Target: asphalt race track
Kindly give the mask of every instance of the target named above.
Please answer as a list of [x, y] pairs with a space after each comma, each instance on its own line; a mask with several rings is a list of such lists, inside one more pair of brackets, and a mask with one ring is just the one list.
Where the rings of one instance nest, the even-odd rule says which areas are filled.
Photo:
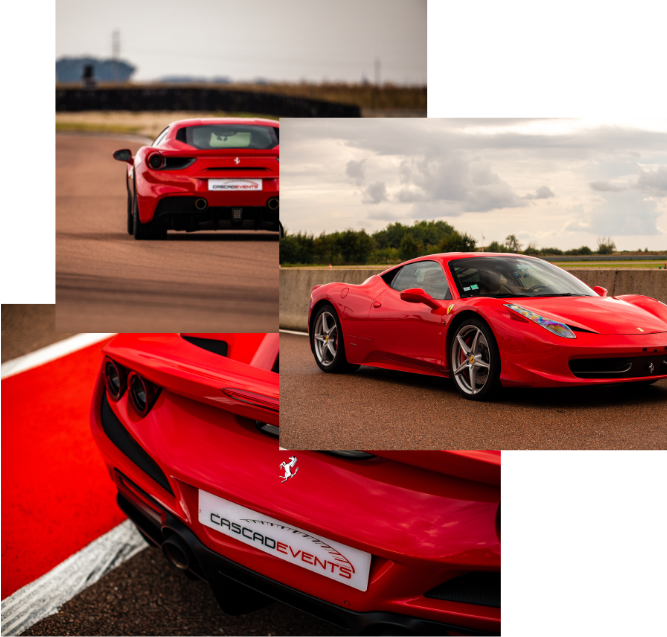
[[[89, 411], [94, 382], [102, 359], [102, 341], [2, 379], [2, 443], [4, 451], [2, 469], [2, 565], [3, 635], [18, 634], [7, 628], [6, 601], [51, 572], [100, 537], [128, 521], [115, 503], [115, 489], [89, 429]], [[277, 602], [255, 613], [237, 617], [223, 614], [206, 583], [188, 578], [169, 564], [159, 549], [144, 548], [70, 599], [57, 611], [26, 628], [24, 635], [343, 635], [336, 627]], [[39, 311], [44, 318], [26, 333], [26, 323], [19, 319], [31, 313], [14, 311], [16, 321], [3, 322], [3, 352], [9, 341], [16, 342], [18, 355], [26, 355], [34, 349], [33, 342], [41, 344], [59, 340], [53, 332], [53, 305]], [[41, 599], [32, 597], [28, 604], [39, 603]], [[3, 320], [8, 307], [3, 305]]]
[[112, 159], [112, 151], [128, 147], [134, 152], [143, 144], [125, 137], [60, 134], [56, 137], [56, 330], [64, 332], [261, 332], [276, 331], [278, 326], [278, 233], [264, 231], [170, 232], [166, 241], [137, 241], [126, 232], [126, 192], [124, 182], [124, 165]]
[[362, 367], [350, 374], [326, 374], [317, 367], [306, 336], [280, 333], [281, 367], [280, 445], [290, 450], [309, 449], [604, 449], [663, 449], [667, 447], [667, 379], [645, 388], [631, 385], [558, 389], [506, 390], [492, 403], [475, 403], [460, 397], [451, 380], [414, 374]]
[[170, 566], [158, 548], [147, 548], [114, 570], [64, 605], [59, 612], [36, 623], [22, 634], [27, 635], [349, 635], [348, 632], [277, 602], [250, 614], [236, 617], [227, 615], [221, 611], [208, 585], [203, 582], [190, 580], [182, 573]]

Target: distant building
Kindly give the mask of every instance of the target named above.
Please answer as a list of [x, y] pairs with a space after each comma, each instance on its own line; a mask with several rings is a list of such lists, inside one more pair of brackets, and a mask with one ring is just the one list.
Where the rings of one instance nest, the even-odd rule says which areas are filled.
[[[56, 60], [56, 83], [81, 83], [90, 77], [99, 82], [116, 82], [121, 83], [128, 82], [137, 68], [126, 61], [109, 59], [100, 59], [89, 57], [64, 57]], [[91, 67], [92, 71], [85, 69]]]

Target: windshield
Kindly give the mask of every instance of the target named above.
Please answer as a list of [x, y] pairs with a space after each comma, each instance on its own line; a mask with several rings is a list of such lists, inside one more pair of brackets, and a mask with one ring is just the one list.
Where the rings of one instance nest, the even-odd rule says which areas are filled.
[[206, 125], [187, 127], [180, 129], [177, 134], [178, 139], [198, 149], [270, 149], [278, 146], [278, 137], [275, 128], [267, 126], [236, 124], [228, 125]]
[[515, 297], [580, 296], [597, 296], [590, 288], [569, 273], [547, 262], [519, 257], [474, 257], [449, 261], [449, 266], [461, 298], [482, 296], [498, 298]]

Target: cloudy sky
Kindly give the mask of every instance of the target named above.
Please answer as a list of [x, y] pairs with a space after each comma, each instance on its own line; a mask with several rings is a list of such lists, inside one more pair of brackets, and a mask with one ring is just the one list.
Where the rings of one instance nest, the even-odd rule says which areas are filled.
[[586, 245], [596, 250], [598, 237], [612, 236], [618, 249], [667, 249], [667, 120], [627, 120], [601, 121], [565, 119], [366, 119], [362, 120], [328, 119], [310, 120], [282, 119], [281, 124], [281, 218], [288, 231], [323, 232], [349, 228], [375, 231], [394, 221], [411, 224], [416, 219], [445, 219], [459, 230], [473, 235], [480, 242], [503, 241], [508, 234], [516, 234], [523, 243], [534, 242], [540, 247], [574, 248]]
[[321, 81], [325, 79], [358, 82], [364, 77], [374, 79], [376, 58], [380, 60], [380, 80], [405, 84], [426, 84], [426, 0], [281, 0], [161, 0], [157, 2], [136, 2], [132, 0], [56, 0], [56, 57], [89, 55], [106, 58], [111, 57], [113, 29], [120, 30], [121, 57], [138, 67], [133, 79], [137, 81], [151, 80], [166, 75], [227, 76], [235, 80], [249, 80], [260, 77], [278, 81]]

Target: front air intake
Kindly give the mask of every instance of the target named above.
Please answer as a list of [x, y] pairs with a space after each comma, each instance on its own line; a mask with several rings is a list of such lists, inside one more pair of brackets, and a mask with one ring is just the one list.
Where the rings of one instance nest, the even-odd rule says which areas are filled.
[[425, 593], [425, 597], [429, 598], [462, 603], [500, 608], [501, 589], [500, 572], [484, 572], [471, 572], [451, 579]]

